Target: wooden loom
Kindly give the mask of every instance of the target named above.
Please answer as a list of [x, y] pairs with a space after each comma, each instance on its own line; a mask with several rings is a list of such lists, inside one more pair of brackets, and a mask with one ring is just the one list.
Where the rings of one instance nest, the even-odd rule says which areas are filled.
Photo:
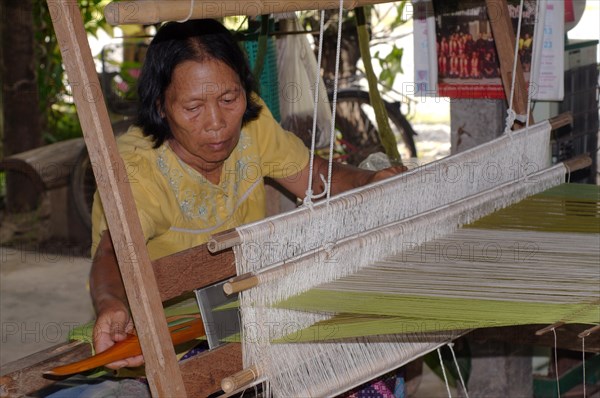
[[[152, 262], [148, 258], [127, 179], [126, 173], [118, 154], [77, 4], [64, 0], [49, 0], [48, 3], [70, 82], [73, 88], [86, 143], [96, 174], [106, 177], [98, 181], [98, 186], [105, 209], [125, 286], [145, 357], [147, 374], [153, 396], [207, 395], [218, 390], [221, 380], [241, 368], [241, 353], [239, 345], [227, 345], [177, 364], [167, 331], [166, 323], [162, 313], [161, 302], [197, 288], [208, 285], [235, 275], [234, 256], [230, 249], [215, 255], [209, 253], [205, 245]], [[45, 380], [29, 378], [37, 371], [51, 367], [53, 362], [63, 363], [88, 354], [89, 348], [82, 344], [71, 343], [58, 348], [54, 348], [17, 362], [3, 369], [1, 396], [24, 395], [37, 390], [49, 383]], [[149, 23], [167, 19], [182, 19], [188, 15], [190, 1], [169, 1], [167, 9], [176, 10], [173, 15], [145, 16], [153, 3], [159, 9], [168, 2], [116, 2], [109, 9], [120, 23]], [[201, 2], [197, 2], [190, 15], [194, 18], [223, 16], [228, 9], [231, 16], [241, 13], [252, 14], [249, 7], [243, 10], [235, 7], [241, 2], [219, 2], [223, 7], [208, 14]], [[338, 1], [302, 1], [293, 3], [299, 8], [337, 8]], [[256, 13], [290, 11], [290, 6], [282, 10], [268, 7], [270, 2], [246, 2], [257, 5]], [[365, 4], [376, 4], [384, 1], [355, 1], [345, 3], [349, 8]], [[196, 264], [201, 264], [202, 272], [196, 271]], [[518, 95], [514, 102], [523, 104]], [[510, 50], [507, 63], [512, 63]]]
[[[430, 336], [420, 333], [408, 336], [396, 329], [375, 328], [375, 334], [386, 334], [385, 338], [353, 338], [364, 336], [333, 333], [332, 328], [340, 323], [330, 323], [331, 314], [353, 312], [348, 307], [323, 305], [330, 300], [318, 300], [309, 312], [297, 312], [303, 306], [283, 307], [277, 304], [316, 286], [351, 275], [391, 256], [400, 256], [407, 244], [418, 245], [450, 234], [458, 227], [564, 181], [566, 170], [562, 164], [546, 169], [543, 160], [549, 154], [542, 152], [527, 159], [525, 148], [534, 146], [547, 147], [547, 131], [542, 123], [511, 138], [506, 136], [457, 155], [432, 163], [379, 184], [343, 194], [313, 210], [303, 208], [260, 223], [238, 227], [239, 243], [235, 248], [239, 274], [250, 272], [250, 276], [240, 282], [254, 281], [255, 287], [241, 295], [241, 309], [243, 324], [248, 325], [244, 342], [244, 361], [249, 370], [241, 374], [265, 377], [271, 383], [276, 396], [330, 396], [340, 392], [356, 379], [364, 382], [431, 350], [458, 336], [460, 332]], [[483, 166], [491, 164], [507, 172], [513, 161], [504, 154], [504, 149], [517, 159], [525, 159], [544, 168], [540, 172], [514, 179], [509, 176], [493, 179], [442, 179], [435, 184], [436, 192], [431, 192], [427, 179], [454, 168], [464, 169], [467, 164]], [[303, 250], [296, 250], [295, 241], [301, 230], [303, 242]], [[330, 214], [335, 214], [336, 230], [322, 227], [331, 221]], [[360, 220], [360, 215], [376, 213], [384, 216]], [[327, 339], [344, 339], [334, 344], [318, 342]], [[278, 242], [274, 250], [259, 243]], [[365, 364], [352, 362], [352, 358], [364, 358]], [[438, 332], [457, 330], [455, 324], [449, 329], [432, 330]], [[311, 380], [304, 383], [290, 384], [290, 380]], [[406, 313], [401, 305], [394, 310], [399, 314]], [[343, 333], [357, 323], [350, 321]], [[357, 314], [369, 315], [373, 308]], [[397, 207], [389, 198], [404, 204]], [[335, 242], [329, 248], [321, 242]], [[226, 245], [217, 239], [216, 247]], [[310, 231], [318, 231], [318, 236], [311, 236]], [[592, 222], [597, 220], [597, 215], [591, 214]], [[239, 290], [234, 280], [232, 290]], [[392, 316], [377, 311], [372, 314]], [[377, 325], [386, 322], [376, 318]]]

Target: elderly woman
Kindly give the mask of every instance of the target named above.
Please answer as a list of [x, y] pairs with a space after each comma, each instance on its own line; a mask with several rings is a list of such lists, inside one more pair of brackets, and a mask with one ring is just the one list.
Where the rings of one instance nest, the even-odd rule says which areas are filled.
[[[313, 174], [309, 175], [309, 151], [296, 136], [280, 127], [262, 101], [253, 91], [253, 78], [243, 53], [227, 29], [215, 20], [196, 20], [183, 23], [168, 23], [159, 30], [149, 47], [139, 82], [140, 109], [137, 124], [118, 140], [120, 153], [130, 173], [130, 181], [150, 256], [154, 259], [205, 243], [211, 234], [265, 217], [265, 193], [263, 178], [270, 177], [299, 198], [304, 197], [310, 177], [314, 180], [314, 187], [323, 190], [318, 173], [325, 173], [328, 164], [317, 156]], [[101, 352], [123, 339], [133, 326], [113, 247], [105, 221], [101, 204], [96, 195], [93, 211], [93, 262], [90, 279], [91, 293], [97, 316], [94, 334], [94, 345], [97, 352]], [[402, 171], [400, 167], [374, 172], [336, 164], [333, 172], [332, 193], [336, 193], [382, 179]], [[108, 365], [114, 369], [141, 365], [144, 359], [140, 356], [119, 361]]]

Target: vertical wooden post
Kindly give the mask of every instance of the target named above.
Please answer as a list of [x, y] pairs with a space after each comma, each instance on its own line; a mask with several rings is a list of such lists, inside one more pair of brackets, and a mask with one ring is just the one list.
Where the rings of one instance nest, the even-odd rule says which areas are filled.
[[48, 0], [48, 6], [73, 94], [88, 151], [114, 245], [128, 299], [146, 363], [146, 372], [153, 396], [168, 397], [185, 397], [186, 393], [169, 334], [157, 286], [124, 164], [118, 153], [114, 136], [78, 5], [75, 0]]
[[[508, 102], [510, 98], [512, 80], [513, 66], [515, 58], [514, 53], [516, 42], [515, 34], [509, 13], [507, 0], [486, 0], [488, 16], [490, 22], [499, 59], [501, 75], [505, 94]], [[514, 94], [512, 108], [518, 116], [527, 114], [528, 91], [528, 87], [524, 77], [523, 70], [520, 60], [517, 60]], [[531, 118], [529, 122], [534, 122]]]

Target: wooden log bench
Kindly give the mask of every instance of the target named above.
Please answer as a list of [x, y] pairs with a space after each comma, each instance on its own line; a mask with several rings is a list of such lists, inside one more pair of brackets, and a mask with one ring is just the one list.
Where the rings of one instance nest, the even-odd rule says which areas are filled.
[[[52, 238], [62, 239], [75, 243], [85, 243], [80, 240], [87, 235], [86, 230], [73, 206], [73, 200], [70, 190], [71, 173], [78, 157], [85, 148], [84, 138], [76, 138], [51, 144], [6, 157], [0, 161], [0, 170], [12, 174], [19, 185], [25, 185], [30, 187], [27, 192], [34, 194], [39, 198], [38, 203], [32, 205], [37, 206], [36, 217], [45, 220], [45, 226], [40, 229], [41, 225], [15, 224], [13, 233], [6, 239], [10, 240], [14, 237], [18, 238], [19, 234], [30, 235], [32, 231], [39, 242]], [[15, 198], [16, 203], [22, 199]]]
[[85, 146], [83, 138], [69, 139], [71, 140], [62, 141], [6, 157], [0, 163], [0, 171], [17, 172], [23, 174], [33, 185], [40, 192], [42, 192], [66, 186], [69, 184], [71, 171], [77, 158]]

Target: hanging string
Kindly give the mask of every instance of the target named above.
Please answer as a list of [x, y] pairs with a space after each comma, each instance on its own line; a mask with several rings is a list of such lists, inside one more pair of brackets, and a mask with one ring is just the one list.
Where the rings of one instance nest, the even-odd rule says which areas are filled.
[[449, 398], [452, 398], [452, 394], [451, 393], [449, 384], [445, 369], [443, 362], [443, 361], [440, 348], [438, 348], [437, 351], [440, 363], [440, 365], [444, 379], [447, 392]]
[[586, 398], [587, 394], [586, 393], [586, 376], [585, 359], [586, 361], [585, 354], [585, 336], [582, 336], [582, 362], [583, 378], [582, 382], [583, 386], [583, 398]]
[[[312, 209], [312, 200], [322, 197], [326, 191], [316, 196], [313, 193], [313, 182], [312, 178], [314, 166], [314, 161], [316, 141], [317, 120], [319, 101], [320, 78], [321, 74], [320, 72], [321, 68], [323, 48], [324, 23], [325, 15], [325, 10], [321, 10], [320, 17], [319, 39], [317, 65], [315, 73], [314, 104], [310, 154], [309, 167], [309, 172], [308, 185], [303, 202], [306, 206]], [[324, 181], [325, 187], [327, 187], [326, 181]], [[322, 181], [324, 178], [321, 174]]]
[[341, 49], [341, 38], [343, 14], [343, 5], [344, 1], [340, 0], [339, 5], [338, 31], [337, 34], [336, 57], [334, 80], [334, 86], [332, 106], [332, 114], [330, 136], [329, 159], [327, 180], [328, 184], [326, 188], [327, 194], [327, 203], [329, 206], [329, 202], [331, 195], [332, 176], [333, 160], [333, 153], [335, 137], [335, 128], [336, 112], [338, 88], [339, 68]]
[[182, 23], [186, 22], [191, 18], [193, 13], [194, 5], [195, 0], [190, 0], [190, 6], [188, 14], [184, 19], [180, 20], [179, 20], [176, 22]]
[[453, 349], [454, 343], [448, 343], [448, 348], [449, 346], [454, 362], [455, 366], [457, 370], [462, 387], [465, 394], [466, 398], [469, 398], [468, 391], [461, 372], [455, 353]]
[[504, 133], [512, 137], [512, 127], [517, 117], [516, 113], [513, 109], [513, 104], [515, 88], [516, 75], [516, 71], [518, 63], [518, 46], [521, 28], [522, 20], [523, 4], [523, 0], [520, 1], [518, 24], [515, 43], [514, 56], [510, 97], [508, 105], [505, 130]]
[[558, 362], [557, 341], [557, 337], [555, 328], [552, 328], [553, 333], [554, 337], [554, 361], [556, 377], [557, 392], [557, 396], [560, 397], [560, 385], [558, 367]]
[[[544, 7], [542, 7], [542, 1], [537, 1], [535, 7], [536, 5], [535, 15], [539, 16], [538, 17], [533, 30], [533, 41], [534, 45], [531, 51], [531, 70], [534, 71], [537, 66], [536, 60], [537, 54], [539, 50], [537, 43], [538, 43], [538, 35], [543, 34], [545, 21], [546, 21], [545, 15], [546, 11]], [[535, 83], [533, 80], [534, 73], [529, 73], [529, 84], [527, 87], [527, 115], [525, 121], [525, 129], [529, 129], [529, 120], [531, 113], [531, 100], [533, 84]], [[540, 31], [540, 22], [538, 21], [542, 21], [541, 32]], [[519, 39], [517, 35], [517, 44]]]

